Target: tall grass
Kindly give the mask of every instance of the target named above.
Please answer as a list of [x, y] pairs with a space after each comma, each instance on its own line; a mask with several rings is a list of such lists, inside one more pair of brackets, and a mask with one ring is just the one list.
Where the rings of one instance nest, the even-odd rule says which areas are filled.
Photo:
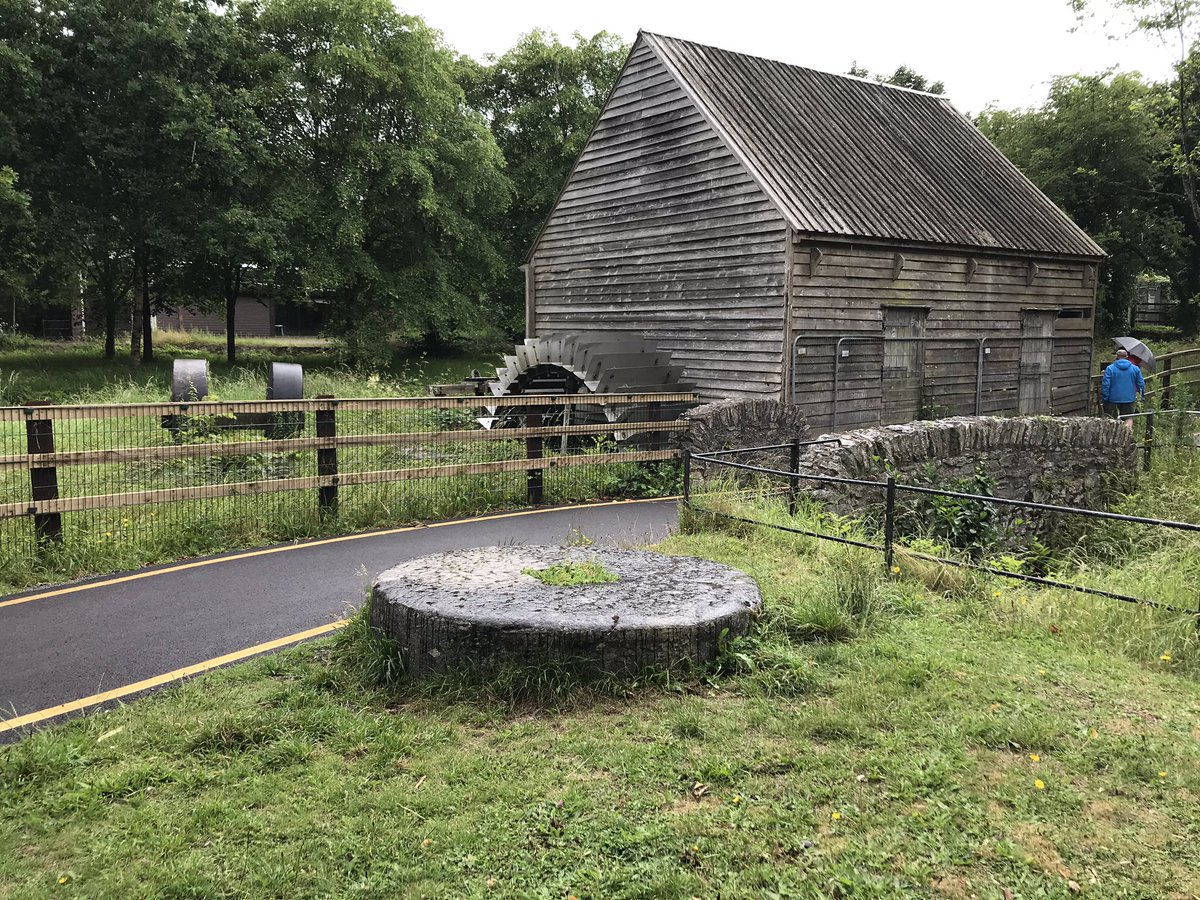
[[266, 398], [266, 365], [273, 360], [303, 364], [307, 396], [327, 394], [345, 397], [407, 396], [425, 394], [430, 383], [458, 381], [475, 368], [486, 373], [500, 361], [499, 353], [489, 345], [437, 354], [416, 350], [397, 352], [387, 370], [373, 374], [360, 372], [349, 366], [336, 346], [321, 339], [281, 342], [277, 339], [241, 339], [238, 362], [232, 366], [225, 362], [223, 340], [219, 336], [160, 332], [154, 361], [147, 366], [119, 351], [115, 359], [105, 360], [101, 343], [91, 340], [63, 344], [18, 337], [0, 344], [0, 405], [16, 405], [43, 400], [61, 404], [82, 403], [159, 402], [170, 398], [172, 359], [177, 358], [208, 358], [212, 379], [210, 400], [260, 400]]
[[[711, 480], [692, 496], [696, 507], [680, 517], [685, 532], [730, 534], [746, 542], [789, 541], [806, 554], [811, 573], [821, 587], [811, 588], [811, 599], [789, 604], [763, 624], [763, 640], [776, 631], [793, 638], [840, 639], [854, 634], [882, 610], [899, 611], [927, 601], [948, 604], [965, 623], [983, 620], [1021, 635], [1064, 634], [1096, 648], [1190, 676], [1200, 676], [1200, 534], [1088, 518], [1080, 541], [1057, 554], [1009, 552], [977, 560], [983, 565], [1014, 573], [1035, 572], [1066, 583], [1138, 597], [1178, 611], [1033, 584], [921, 559], [909, 551], [969, 561], [966, 555], [927, 534], [916, 533], [896, 548], [896, 572], [883, 572], [882, 554], [741, 523], [738, 518], [881, 545], [883, 539], [873, 525], [833, 515], [803, 501], [795, 515], [790, 515], [778, 483]], [[1200, 523], [1200, 449], [1165, 446], [1156, 451], [1153, 470], [1143, 475], [1136, 490], [1121, 500], [1114, 511], [1143, 516]]]

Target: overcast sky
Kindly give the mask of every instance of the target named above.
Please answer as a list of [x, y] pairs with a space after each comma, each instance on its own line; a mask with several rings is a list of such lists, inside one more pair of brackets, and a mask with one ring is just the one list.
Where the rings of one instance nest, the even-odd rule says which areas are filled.
[[477, 58], [505, 52], [524, 33], [540, 25], [568, 40], [576, 30], [588, 36], [605, 29], [631, 43], [641, 29], [832, 72], [845, 72], [854, 61], [874, 72], [890, 72], [904, 63], [932, 80], [944, 80], [948, 94], [962, 112], [977, 113], [989, 104], [1010, 108], [1037, 105], [1046, 97], [1048, 81], [1056, 75], [1099, 72], [1111, 67], [1139, 71], [1148, 77], [1164, 78], [1169, 74], [1172, 49], [1141, 35], [1115, 40], [1106, 38], [1101, 27], [1093, 26], [1071, 33], [1076, 21], [1065, 0], [861, 0], [741, 0], [718, 3], [642, 0], [595, 0], [585, 3], [556, 0], [509, 0], [485, 3], [466, 0], [395, 0], [402, 11], [419, 15], [441, 32], [452, 48]]

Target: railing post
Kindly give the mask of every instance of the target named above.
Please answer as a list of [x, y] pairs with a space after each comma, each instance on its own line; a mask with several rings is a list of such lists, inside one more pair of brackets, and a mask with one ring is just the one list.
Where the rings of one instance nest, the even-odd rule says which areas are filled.
[[888, 572], [892, 571], [894, 559], [895, 513], [896, 487], [896, 481], [894, 476], [888, 475], [885, 499], [884, 544], [885, 565]]
[[[27, 450], [29, 454], [49, 454], [55, 451], [53, 419], [33, 419], [31, 407], [47, 407], [52, 405], [48, 400], [30, 404], [26, 409]], [[56, 466], [30, 468], [31, 495], [34, 502], [59, 498]], [[61, 512], [34, 513], [35, 531], [39, 545], [51, 541], [62, 542], [62, 525]]]
[[798, 502], [800, 453], [801, 444], [798, 438], [793, 438], [790, 448], [790, 458], [788, 500], [788, 509], [790, 517], [796, 515]]
[[691, 483], [691, 473], [692, 455], [691, 450], [685, 448], [682, 452], [682, 457], [683, 471], [682, 475], [683, 483], [683, 502], [685, 506], [690, 506]]
[[1151, 468], [1154, 431], [1154, 412], [1151, 410], [1145, 418], [1146, 422], [1143, 443], [1143, 467], [1144, 471], [1149, 472]]
[[1168, 357], [1163, 360], [1163, 367], [1161, 375], [1161, 396], [1160, 405], [1162, 409], [1169, 409], [1171, 404], [1171, 373], [1173, 359]]
[[[318, 486], [318, 506], [322, 516], [336, 516], [338, 511], [338, 452], [335, 444], [327, 448], [317, 448], [317, 476], [332, 476], [332, 484]], [[337, 438], [336, 407], [336, 399], [330, 395], [322, 395], [316, 399], [330, 401], [328, 409], [317, 410], [315, 414], [316, 438]]]
[[[542, 502], [543, 498], [544, 478], [544, 470], [540, 468], [529, 468], [527, 472], [527, 501], [531, 506]], [[526, 459], [531, 460], [538, 460], [543, 458], [543, 437], [526, 437]], [[536, 411], [526, 412], [525, 423], [526, 428], [536, 428], [540, 426], [542, 417], [540, 412]]]

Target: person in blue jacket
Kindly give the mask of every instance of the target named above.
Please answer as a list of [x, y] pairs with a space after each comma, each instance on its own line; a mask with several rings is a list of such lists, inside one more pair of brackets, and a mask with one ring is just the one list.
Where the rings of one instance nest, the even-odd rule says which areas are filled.
[[[1116, 360], [1104, 370], [1101, 386], [1101, 397], [1105, 412], [1115, 418], [1132, 413], [1136, 399], [1140, 396], [1144, 399], [1145, 393], [1145, 381], [1140, 369], [1129, 360], [1127, 351], [1123, 348], [1116, 351]], [[1124, 419], [1125, 426], [1132, 429], [1132, 419]]]

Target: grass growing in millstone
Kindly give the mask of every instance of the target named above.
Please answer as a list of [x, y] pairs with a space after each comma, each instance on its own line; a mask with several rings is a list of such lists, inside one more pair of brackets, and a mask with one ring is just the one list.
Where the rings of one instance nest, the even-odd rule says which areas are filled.
[[566, 560], [540, 569], [530, 567], [521, 569], [522, 574], [528, 575], [549, 586], [579, 586], [617, 582], [620, 578], [596, 560]]
[[569, 689], [550, 704], [534, 700], [513, 681], [458, 696], [379, 678], [349, 627], [335, 638], [211, 674], [143, 700], [33, 735], [0, 751], [0, 897], [68, 896], [415, 897], [1002, 897], [1133, 897], [1190, 896], [1199, 892], [1200, 743], [1194, 739], [1200, 691], [1172, 660], [1132, 660], [1050, 620], [994, 600], [986, 583], [940, 592], [907, 575], [887, 578], [876, 554], [748, 528], [674, 536], [658, 548], [737, 566], [757, 578], [766, 600], [754, 634], [730, 643], [717, 665], [692, 677]]

